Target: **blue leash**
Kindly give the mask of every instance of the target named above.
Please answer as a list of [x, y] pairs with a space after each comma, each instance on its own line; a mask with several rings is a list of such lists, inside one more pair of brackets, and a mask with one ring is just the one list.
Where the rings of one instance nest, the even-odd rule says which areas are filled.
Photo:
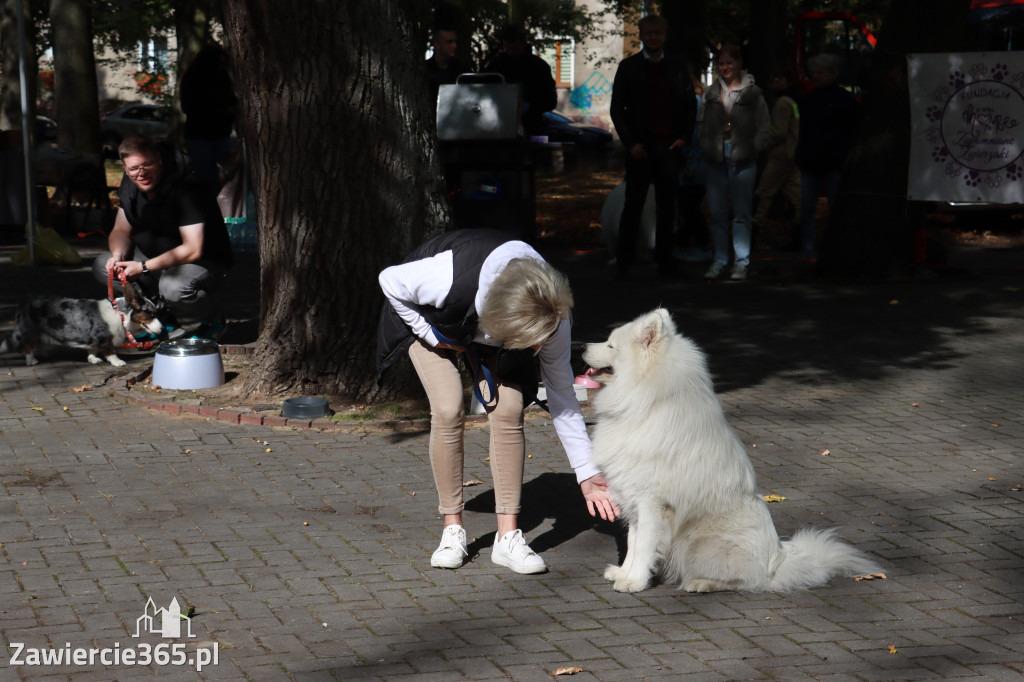
[[[491, 371], [486, 365], [479, 353], [472, 344], [467, 344], [465, 352], [474, 360], [473, 379], [473, 384], [472, 384], [474, 395], [482, 406], [490, 403], [496, 396], [496, 386]], [[455, 341], [442, 334], [437, 328], [432, 326], [431, 329], [437, 339], [442, 342], [451, 345], [458, 345]], [[479, 387], [481, 374], [482, 374], [491, 398], [485, 401]]]

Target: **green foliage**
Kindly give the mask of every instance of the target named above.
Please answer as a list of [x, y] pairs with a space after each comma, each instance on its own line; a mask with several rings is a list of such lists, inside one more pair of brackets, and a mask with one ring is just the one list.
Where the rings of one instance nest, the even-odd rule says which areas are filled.
[[416, 42], [424, 52], [429, 48], [432, 32], [436, 27], [456, 30], [460, 40], [468, 43], [468, 58], [477, 69], [500, 51], [501, 45], [498, 35], [505, 25], [514, 24], [524, 26], [535, 44], [546, 38], [572, 38], [576, 40], [599, 36], [598, 20], [604, 11], [593, 11], [577, 6], [570, 0], [442, 0], [436, 3], [429, 0], [409, 0], [412, 6], [412, 15], [418, 24]]

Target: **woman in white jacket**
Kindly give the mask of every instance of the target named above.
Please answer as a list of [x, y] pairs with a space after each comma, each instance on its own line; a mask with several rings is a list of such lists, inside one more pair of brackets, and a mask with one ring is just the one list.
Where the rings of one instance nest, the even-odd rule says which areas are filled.
[[747, 279], [751, 244], [753, 196], [756, 184], [758, 150], [764, 145], [770, 130], [770, 113], [762, 93], [750, 74], [742, 70], [742, 58], [738, 47], [727, 45], [720, 50], [716, 63], [719, 76], [705, 93], [702, 120], [700, 126], [700, 141], [706, 164], [706, 184], [708, 203], [712, 218], [711, 229], [714, 254], [712, 264], [704, 276], [708, 279], [717, 279], [723, 274], [729, 261], [730, 209], [732, 216], [731, 228], [734, 257], [730, 278], [734, 280]]

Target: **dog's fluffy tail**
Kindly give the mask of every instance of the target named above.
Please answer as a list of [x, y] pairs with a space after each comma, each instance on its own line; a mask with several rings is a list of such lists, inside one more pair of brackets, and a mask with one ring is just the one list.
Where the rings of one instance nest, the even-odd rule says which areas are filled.
[[844, 576], [848, 577], [871, 574], [882, 570], [875, 562], [858, 550], [834, 537], [836, 529], [804, 529], [797, 532], [791, 540], [782, 542], [784, 557], [772, 578], [769, 590], [783, 592], [825, 584], [832, 576]]

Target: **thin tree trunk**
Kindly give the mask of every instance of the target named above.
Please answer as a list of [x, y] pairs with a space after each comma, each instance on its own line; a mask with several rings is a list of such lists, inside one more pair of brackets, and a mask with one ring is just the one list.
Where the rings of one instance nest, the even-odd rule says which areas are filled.
[[61, 146], [69, 147], [80, 154], [89, 155], [98, 155], [100, 151], [98, 88], [92, 40], [92, 17], [89, 5], [75, 0], [50, 0], [50, 16], [54, 57], [56, 114], [58, 126], [58, 141]]
[[376, 279], [379, 270], [400, 260], [414, 245], [441, 228], [447, 218], [441, 192], [421, 58], [412, 49], [402, 4], [380, 0], [316, 1], [284, 4], [273, 0], [225, 0], [223, 7], [242, 108], [240, 128], [246, 142], [257, 201], [261, 266], [260, 329], [254, 362], [244, 389], [251, 395], [316, 394], [341, 395], [361, 400], [394, 396], [395, 384], [379, 391], [375, 382], [376, 323], [383, 300]]

